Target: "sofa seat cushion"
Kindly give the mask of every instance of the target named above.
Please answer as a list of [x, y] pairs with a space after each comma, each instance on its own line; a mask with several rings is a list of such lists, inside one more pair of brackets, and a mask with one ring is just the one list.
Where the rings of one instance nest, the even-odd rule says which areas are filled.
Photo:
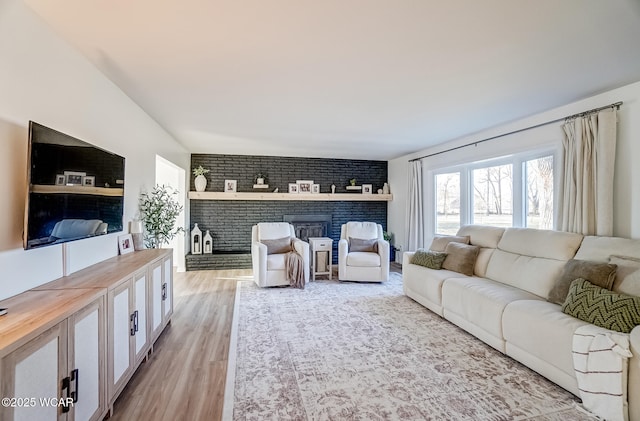
[[436, 270], [413, 264], [403, 265], [403, 284], [414, 293], [419, 295], [440, 306], [442, 305], [442, 285], [445, 279], [452, 278], [457, 278], [461, 276], [459, 273], [447, 270]]
[[267, 271], [280, 270], [284, 270], [285, 268], [286, 259], [287, 253], [282, 253], [280, 254], [273, 254], [267, 255]]
[[445, 309], [445, 319], [447, 316], [447, 312], [451, 312], [473, 323], [495, 337], [503, 339], [502, 318], [505, 307], [512, 302], [518, 300], [535, 300], [540, 298], [535, 295], [519, 289], [484, 278], [469, 277], [467, 278], [455, 278], [447, 279], [442, 286], [442, 302]]
[[380, 255], [376, 253], [366, 252], [352, 252], [347, 255], [347, 266], [366, 267], [377, 267], [381, 266], [381, 262]]
[[573, 366], [572, 349], [573, 333], [579, 327], [588, 323], [562, 313], [561, 306], [543, 300], [521, 300], [512, 302], [504, 309], [503, 326], [504, 337], [507, 342], [529, 353], [561, 370], [571, 377], [575, 377]]

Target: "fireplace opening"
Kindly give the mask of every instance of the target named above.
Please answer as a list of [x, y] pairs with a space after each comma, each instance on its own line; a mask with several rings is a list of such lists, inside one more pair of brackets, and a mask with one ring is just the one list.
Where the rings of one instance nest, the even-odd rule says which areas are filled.
[[309, 215], [283, 215], [283, 221], [292, 224], [294, 227], [296, 237], [307, 242], [309, 237], [329, 237], [331, 232], [331, 225], [332, 215], [324, 215], [313, 214]]

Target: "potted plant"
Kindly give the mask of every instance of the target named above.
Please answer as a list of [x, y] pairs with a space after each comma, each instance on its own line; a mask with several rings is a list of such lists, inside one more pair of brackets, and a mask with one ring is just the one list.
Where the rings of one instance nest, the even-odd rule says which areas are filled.
[[390, 261], [393, 262], [395, 261], [395, 248], [392, 244], [392, 242], [393, 234], [388, 232], [389, 231], [383, 231], [383, 239], [388, 242], [389, 242], [390, 246], [389, 249], [389, 253]]
[[205, 190], [207, 183], [207, 178], [203, 175], [211, 171], [200, 166], [199, 166], [193, 170], [193, 175], [196, 176], [194, 182], [196, 190], [196, 191], [201, 192]]
[[183, 208], [178, 202], [176, 198], [178, 191], [168, 186], [158, 185], [150, 192], [144, 192], [140, 194], [139, 203], [140, 216], [145, 229], [144, 237], [145, 245], [149, 248], [157, 248], [173, 239], [177, 234], [185, 230], [181, 227], [177, 227], [176, 222], [178, 215], [182, 212]]
[[262, 185], [266, 183], [267, 175], [261, 172], [259, 172], [255, 177], [255, 184]]
[[355, 186], [356, 184], [356, 178], [351, 179], [349, 180], [350, 186]]

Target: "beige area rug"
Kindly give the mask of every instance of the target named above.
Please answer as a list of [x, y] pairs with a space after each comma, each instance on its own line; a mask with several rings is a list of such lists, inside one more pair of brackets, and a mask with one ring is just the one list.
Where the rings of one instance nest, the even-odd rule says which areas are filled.
[[401, 276], [393, 273], [390, 281], [382, 284], [340, 283], [336, 281], [315, 281], [302, 290], [290, 288], [259, 289], [251, 282], [240, 282], [237, 296], [235, 344], [235, 373], [231, 363], [228, 377], [225, 418], [237, 420], [582, 420], [594, 419], [578, 408], [578, 398], [515, 361], [490, 347], [403, 295]]

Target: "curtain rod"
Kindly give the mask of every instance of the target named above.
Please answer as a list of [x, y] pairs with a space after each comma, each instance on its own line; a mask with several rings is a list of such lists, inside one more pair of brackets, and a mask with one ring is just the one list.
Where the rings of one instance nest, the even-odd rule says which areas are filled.
[[608, 105], [568, 116], [549, 121], [535, 125], [520, 129], [494, 136], [455, 147], [416, 158], [411, 159], [407, 162], [411, 162], [434, 156], [471, 146], [477, 146], [478, 144], [506, 136], [537, 128], [558, 122], [584, 116], [610, 108], [614, 108], [619, 109], [624, 102], [620, 101]]

